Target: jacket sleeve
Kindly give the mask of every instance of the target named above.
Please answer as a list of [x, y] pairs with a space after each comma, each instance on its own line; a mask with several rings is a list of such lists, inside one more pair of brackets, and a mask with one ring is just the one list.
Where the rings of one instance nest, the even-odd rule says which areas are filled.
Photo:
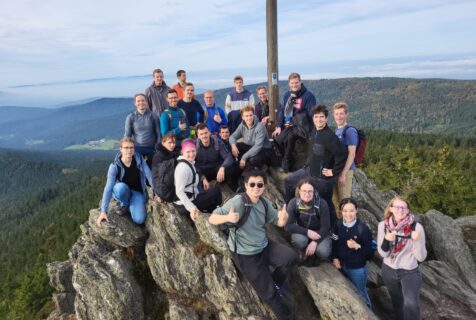
[[243, 128], [243, 123], [240, 123], [240, 124], [237, 128], [234, 133], [230, 135], [229, 142], [231, 144], [236, 144], [239, 139], [244, 135], [242, 134]]
[[126, 117], [125, 124], [125, 130], [124, 137], [132, 137], [133, 133], [133, 129], [132, 114], [130, 114]]
[[241, 159], [245, 161], [250, 158], [258, 154], [262, 149], [265, 143], [265, 140], [268, 139], [266, 128], [263, 123], [259, 122], [258, 122], [254, 137], [254, 143], [252, 147], [244, 154], [243, 155]]
[[142, 163], [142, 164], [145, 176], [146, 176], [146, 178], [153, 190], [153, 194], [156, 195], [158, 194], [156, 189], [155, 186], [153, 178], [152, 173], [148, 165], [144, 159]]
[[158, 116], [154, 113], [152, 113], [152, 118], [154, 122], [154, 125], [156, 137], [156, 144], [160, 144], [161, 142], [161, 137], [160, 124], [160, 120]]
[[363, 231], [362, 236], [361, 243], [360, 243], [362, 252], [360, 253], [367, 259], [368, 259], [372, 256], [373, 252], [372, 247], [372, 236], [370, 228], [364, 223], [360, 220], [359, 223], [362, 223], [364, 228], [364, 233]]
[[286, 231], [292, 234], [296, 233], [297, 234], [301, 234], [307, 237], [307, 233], [308, 229], [299, 225], [297, 220], [296, 213], [296, 202], [297, 202], [296, 198], [294, 198], [288, 203], [287, 208], [287, 212], [289, 217], [286, 225], [284, 228]]
[[231, 153], [227, 151], [226, 151], [224, 143], [219, 138], [215, 138], [218, 140], [219, 150], [220, 155], [224, 160], [222, 164], [221, 165], [222, 167], [227, 168], [231, 166], [233, 164], [234, 160], [234, 159]]
[[382, 244], [384, 240], [385, 234], [385, 222], [383, 221], [381, 221], [378, 226], [377, 243], [377, 249], [381, 257], [385, 258], [386, 257], [390, 254], [390, 251], [384, 251], [381, 247]]
[[157, 192], [159, 189], [159, 169], [160, 157], [158, 152], [156, 152], [153, 158], [152, 163], [152, 178], [154, 182], [154, 188]]
[[284, 110], [286, 103], [286, 101], [289, 97], [288, 93], [287, 95], [286, 93], [283, 99], [283, 103], [279, 105], [278, 112], [277, 126], [281, 128], [283, 128], [282, 127], [284, 123]]
[[164, 110], [160, 116], [160, 127], [161, 135], [164, 136], [169, 130], [168, 124], [169, 126], [168, 116]]
[[334, 177], [338, 177], [341, 173], [344, 168], [345, 164], [347, 160], [347, 149], [342, 144], [334, 133], [330, 135], [331, 139], [329, 139], [329, 142], [327, 146], [334, 158], [334, 166], [332, 169], [331, 167], [332, 171]]
[[412, 251], [413, 255], [418, 262], [421, 262], [425, 260], [427, 256], [427, 252], [425, 244], [425, 232], [423, 226], [417, 222], [415, 230], [420, 232], [420, 236], [419, 240], [414, 241], [416, 240], [411, 239], [412, 245]]
[[105, 187], [103, 193], [103, 195], [101, 203], [101, 212], [105, 212], [107, 213], [109, 205], [110, 200], [111, 200], [113, 188], [115, 184], [116, 180], [117, 172], [117, 166], [114, 164], [110, 164], [107, 175], [107, 179]]
[[231, 97], [229, 93], [226, 97], [225, 104], [225, 110], [227, 114], [231, 111]]
[[330, 221], [330, 214], [329, 207], [325, 200], [321, 198], [320, 201], [320, 227], [318, 231], [317, 230], [318, 233], [321, 237], [318, 242], [319, 243], [326, 237], [329, 235], [330, 229], [331, 228]]
[[228, 124], [228, 120], [226, 116], [224, 110], [218, 107], [217, 106], [219, 114], [222, 120], [221, 124], [219, 125], [226, 125]]

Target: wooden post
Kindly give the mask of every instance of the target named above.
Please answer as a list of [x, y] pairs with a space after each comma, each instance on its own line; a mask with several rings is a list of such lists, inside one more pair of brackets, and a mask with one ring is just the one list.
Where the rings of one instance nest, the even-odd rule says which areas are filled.
[[277, 29], [277, 0], [266, 0], [266, 22], [267, 44], [267, 63], [268, 85], [268, 95], [270, 110], [270, 118], [271, 126], [274, 130], [277, 120], [277, 111], [279, 105], [278, 64], [278, 52]]

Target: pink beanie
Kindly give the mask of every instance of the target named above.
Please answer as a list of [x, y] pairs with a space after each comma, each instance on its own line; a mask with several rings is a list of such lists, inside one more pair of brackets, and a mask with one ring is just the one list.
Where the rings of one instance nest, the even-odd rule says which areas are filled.
[[191, 140], [187, 139], [182, 142], [181, 147], [182, 151], [186, 151], [184, 150], [189, 149], [191, 148], [196, 149], [196, 146], [194, 141], [190, 139]]

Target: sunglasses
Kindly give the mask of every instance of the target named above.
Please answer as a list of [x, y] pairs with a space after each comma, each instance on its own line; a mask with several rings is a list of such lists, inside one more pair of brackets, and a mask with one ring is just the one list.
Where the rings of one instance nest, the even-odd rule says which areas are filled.
[[249, 187], [253, 188], [257, 187], [258, 188], [262, 188], [264, 187], [264, 183], [260, 182], [256, 183], [254, 182], [250, 182], [252, 183], [248, 183]]

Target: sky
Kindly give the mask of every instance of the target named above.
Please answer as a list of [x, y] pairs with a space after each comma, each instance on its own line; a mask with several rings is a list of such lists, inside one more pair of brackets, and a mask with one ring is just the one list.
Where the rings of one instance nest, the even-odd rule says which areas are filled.
[[[156, 0], [152, 1], [106, 0], [84, 0], [80, 1], [56, 0], [1, 0], [0, 13], [0, 105], [50, 106], [71, 101], [104, 96], [130, 96], [145, 89], [151, 83], [151, 71], [159, 67], [165, 71], [166, 81], [170, 86], [176, 82], [175, 71], [185, 68], [189, 79], [202, 89], [232, 86], [233, 75], [242, 74], [247, 84], [266, 81], [266, 0], [214, 1]], [[312, 1], [278, 0], [278, 38], [280, 79], [286, 79], [290, 72], [297, 71], [306, 79], [376, 76], [388, 76], [424, 78], [476, 79], [476, 0], [440, 0], [352, 0]]]

